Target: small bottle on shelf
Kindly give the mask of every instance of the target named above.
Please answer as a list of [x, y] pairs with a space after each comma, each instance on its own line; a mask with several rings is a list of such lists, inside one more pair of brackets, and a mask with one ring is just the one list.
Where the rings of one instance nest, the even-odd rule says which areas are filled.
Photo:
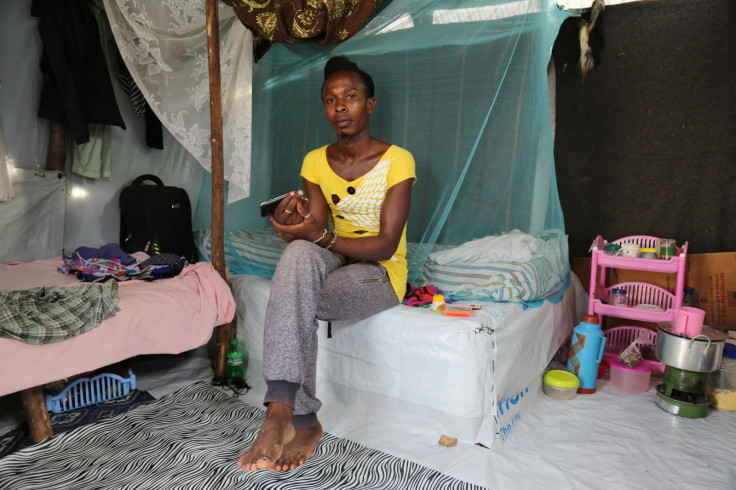
[[609, 304], [616, 306], [628, 306], [628, 301], [627, 294], [626, 290], [619, 288], [612, 288], [609, 294]]
[[692, 297], [694, 290], [692, 287], [686, 287], [683, 298], [682, 302], [682, 306], [692, 306]]

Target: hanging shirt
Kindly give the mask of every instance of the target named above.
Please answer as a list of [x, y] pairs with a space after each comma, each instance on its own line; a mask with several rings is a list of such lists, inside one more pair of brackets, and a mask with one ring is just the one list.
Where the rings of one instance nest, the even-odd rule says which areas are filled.
[[98, 25], [89, 8], [87, 0], [34, 0], [31, 7], [31, 16], [39, 17], [38, 30], [43, 46], [42, 69], [45, 73], [38, 113], [39, 117], [68, 124], [70, 133], [78, 144], [89, 142], [89, 122], [117, 126], [126, 129], [119, 110], [101, 45]]
[[[320, 186], [330, 211], [333, 231], [340, 237], [361, 237], [378, 235], [380, 224], [380, 213], [388, 189], [398, 183], [408, 179], [416, 180], [414, 159], [410, 152], [392, 144], [374, 168], [364, 175], [352, 181], [347, 181], [336, 174], [328, 164], [326, 153], [327, 146], [312, 151], [306, 155], [302, 166], [301, 177]], [[406, 249], [406, 224], [398, 247], [390, 259], [378, 262], [386, 268], [393, 287], [400, 302], [406, 291], [407, 272]], [[348, 188], [354, 189], [354, 193], [349, 193]]]

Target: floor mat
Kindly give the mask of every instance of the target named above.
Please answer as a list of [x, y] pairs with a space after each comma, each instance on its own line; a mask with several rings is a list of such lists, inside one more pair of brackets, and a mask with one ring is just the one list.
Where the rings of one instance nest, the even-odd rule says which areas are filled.
[[254, 441], [265, 413], [203, 382], [198, 382], [116, 417], [68, 432], [0, 459], [0, 489], [47, 489], [52, 481], [55, 488], [93, 489], [128, 488], [243, 489], [374, 489], [378, 490], [441, 489], [482, 489], [425, 467], [326, 433], [307, 462], [295, 470], [283, 472], [270, 471], [244, 472], [236, 465], [237, 458]]
[[[56, 414], [50, 413], [49, 415], [54, 435], [60, 434], [85, 425], [98, 422], [125, 412], [140, 404], [155, 400], [148, 392], [139, 390], [132, 390], [129, 394], [123, 397]], [[33, 444], [28, 436], [29, 432], [27, 421], [20, 426], [0, 436], [0, 459]]]

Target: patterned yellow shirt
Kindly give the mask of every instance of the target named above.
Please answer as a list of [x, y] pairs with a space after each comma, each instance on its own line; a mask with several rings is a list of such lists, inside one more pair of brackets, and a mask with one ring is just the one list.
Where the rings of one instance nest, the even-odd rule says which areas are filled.
[[[374, 168], [364, 175], [352, 181], [345, 180], [333, 172], [327, 161], [326, 152], [327, 146], [312, 151], [305, 156], [301, 173], [303, 178], [320, 186], [329, 207], [333, 230], [340, 236], [347, 237], [376, 236], [379, 231], [381, 210], [388, 189], [398, 183], [408, 179], [416, 180], [414, 159], [410, 152], [392, 144]], [[407, 272], [406, 249], [406, 225], [397, 249], [389, 260], [379, 261], [386, 269], [399, 301], [403, 300], [406, 288]]]

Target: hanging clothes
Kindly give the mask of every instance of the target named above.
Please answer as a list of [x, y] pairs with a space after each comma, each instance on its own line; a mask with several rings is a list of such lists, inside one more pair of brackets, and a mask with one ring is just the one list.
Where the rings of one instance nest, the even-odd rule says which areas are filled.
[[68, 124], [70, 133], [78, 144], [89, 142], [89, 123], [97, 123], [117, 126], [126, 129], [117, 104], [100, 41], [98, 25], [89, 8], [87, 0], [34, 0], [31, 9], [31, 16], [40, 18], [38, 28], [43, 46], [41, 65], [44, 73], [44, 78], [38, 116], [47, 119]]
[[161, 122], [151, 108], [126, 66], [116, 46], [117, 58], [117, 68], [118, 72], [117, 77], [125, 93], [130, 97], [134, 112], [138, 116], [144, 116], [146, 128], [146, 143], [148, 147], [158, 149], [163, 149], [163, 127]]
[[88, 142], [80, 144], [74, 146], [74, 154], [72, 168], [72, 172], [78, 175], [90, 178], [109, 178], [112, 174], [111, 143], [111, 138], [109, 132], [109, 126], [98, 124], [89, 124], [90, 132], [90, 137]]

